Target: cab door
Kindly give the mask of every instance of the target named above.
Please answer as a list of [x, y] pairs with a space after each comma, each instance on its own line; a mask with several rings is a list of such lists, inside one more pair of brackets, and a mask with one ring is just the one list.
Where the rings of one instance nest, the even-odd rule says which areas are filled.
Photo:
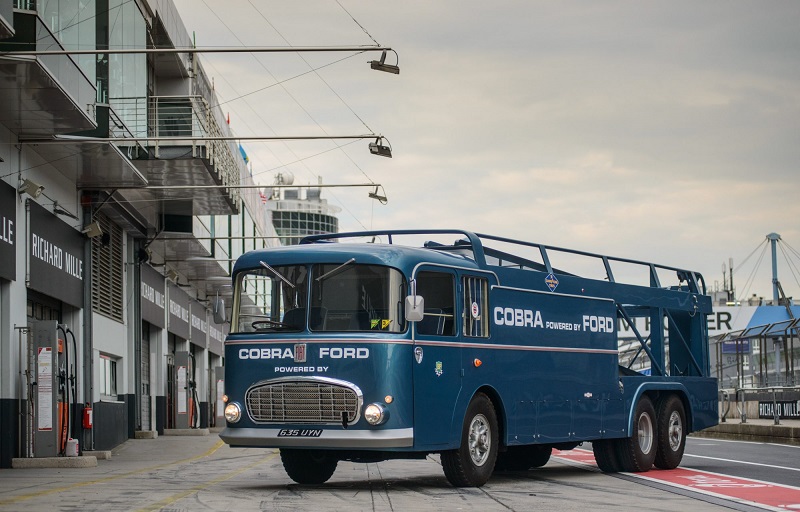
[[[462, 386], [461, 347], [457, 336], [459, 320], [456, 313], [457, 281], [455, 271], [438, 267], [423, 268], [416, 273], [416, 292], [424, 298], [425, 315], [422, 320], [413, 324], [415, 339], [413, 354], [414, 420], [415, 449], [433, 449], [445, 447], [449, 442], [458, 440], [458, 435], [454, 436], [453, 418], [454, 408]], [[460, 419], [457, 431], [460, 435]]]

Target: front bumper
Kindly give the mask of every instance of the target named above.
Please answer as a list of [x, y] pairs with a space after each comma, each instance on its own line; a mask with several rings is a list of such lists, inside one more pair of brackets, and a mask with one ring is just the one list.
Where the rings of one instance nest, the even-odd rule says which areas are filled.
[[273, 428], [234, 428], [226, 427], [219, 435], [224, 442], [232, 446], [244, 447], [297, 448], [370, 449], [405, 448], [413, 446], [414, 438], [414, 428], [370, 430], [348, 430], [324, 429], [318, 437], [302, 436], [278, 436], [285, 429]]

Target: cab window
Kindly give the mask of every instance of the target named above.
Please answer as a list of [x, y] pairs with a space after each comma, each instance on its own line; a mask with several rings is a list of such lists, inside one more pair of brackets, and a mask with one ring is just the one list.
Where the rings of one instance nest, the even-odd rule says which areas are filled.
[[416, 276], [417, 286], [417, 294], [423, 297], [425, 302], [424, 318], [416, 324], [417, 334], [424, 335], [454, 336], [456, 332], [455, 327], [455, 277], [452, 273], [432, 271], [419, 271]]

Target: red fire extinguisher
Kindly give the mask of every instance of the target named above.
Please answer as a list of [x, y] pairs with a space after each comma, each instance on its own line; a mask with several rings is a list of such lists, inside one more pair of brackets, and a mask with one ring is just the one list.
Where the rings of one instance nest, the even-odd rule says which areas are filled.
[[91, 406], [87, 403], [84, 408], [83, 412], [82, 425], [84, 429], [93, 429], [93, 411]]

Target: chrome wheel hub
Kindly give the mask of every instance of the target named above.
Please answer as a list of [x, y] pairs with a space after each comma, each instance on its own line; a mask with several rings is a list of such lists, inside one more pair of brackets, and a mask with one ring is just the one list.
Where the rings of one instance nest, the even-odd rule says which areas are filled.
[[478, 414], [472, 420], [469, 427], [469, 431], [468, 444], [470, 456], [473, 463], [477, 466], [482, 466], [488, 459], [492, 441], [487, 418], [483, 414]]
[[652, 421], [649, 415], [645, 414], [641, 414], [637, 423], [637, 436], [640, 449], [642, 453], [647, 454], [652, 450], [654, 439], [654, 430]]
[[670, 416], [668, 427], [668, 438], [670, 449], [677, 452], [680, 448], [683, 436], [682, 431], [682, 423], [680, 415], [677, 411], [673, 411]]

